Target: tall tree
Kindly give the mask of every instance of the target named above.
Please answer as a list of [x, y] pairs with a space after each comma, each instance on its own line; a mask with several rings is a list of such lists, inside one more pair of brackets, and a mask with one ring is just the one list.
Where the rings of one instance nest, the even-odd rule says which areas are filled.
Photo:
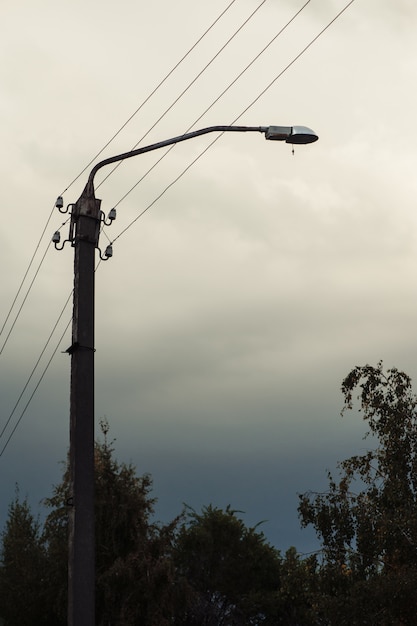
[[6, 626], [31, 626], [35, 624], [46, 626], [53, 623], [49, 619], [43, 600], [43, 592], [45, 587], [46, 567], [46, 556], [41, 542], [39, 521], [34, 518], [26, 499], [20, 500], [17, 488], [14, 501], [9, 505], [8, 518], [1, 539], [0, 566], [0, 615]]
[[322, 544], [324, 561], [320, 573], [319, 605], [327, 623], [341, 626], [345, 624], [411, 625], [415, 623], [417, 612], [417, 401], [408, 376], [394, 368], [384, 372], [382, 364], [354, 368], [344, 380], [342, 386], [345, 404], [342, 412], [354, 408], [356, 391], [360, 410], [368, 428], [366, 435], [373, 447], [362, 455], [352, 457], [340, 463], [338, 480], [329, 473], [329, 490], [321, 494], [306, 493], [300, 497], [299, 511], [303, 527], [312, 524]]
[[[149, 475], [137, 476], [135, 468], [131, 465], [119, 462], [115, 459], [112, 444], [107, 441], [107, 424], [102, 425], [105, 442], [95, 444], [95, 509], [96, 531], [96, 622], [98, 626], [116, 625], [133, 626], [139, 623], [145, 626], [162, 626], [173, 610], [173, 605], [176, 601], [176, 590], [172, 584], [173, 570], [170, 556], [177, 520], [167, 525], [160, 525], [152, 521], [154, 500], [151, 496], [152, 481]], [[67, 513], [69, 505], [69, 475], [66, 469], [61, 483], [55, 487], [52, 497], [45, 501], [51, 510], [46, 520], [43, 535], [51, 563], [50, 592], [49, 605], [55, 605], [57, 623], [65, 623], [65, 613], [61, 609], [66, 609], [67, 533]], [[60, 600], [54, 603], [54, 597]]]
[[315, 626], [320, 624], [317, 614], [315, 597], [317, 593], [317, 574], [318, 564], [315, 554], [302, 558], [295, 548], [291, 547], [286, 551], [281, 568], [280, 583], [274, 610], [270, 612], [270, 616], [274, 618], [273, 624], [284, 626]]
[[[311, 626], [311, 599], [315, 570], [315, 562], [300, 559], [293, 548], [284, 557], [268, 543], [257, 525], [248, 529], [238, 514], [229, 507], [225, 511], [208, 505], [199, 513], [192, 510], [168, 524], [162, 525], [153, 521], [152, 481], [148, 475], [138, 477], [134, 466], [116, 461], [112, 444], [107, 441], [107, 425], [103, 424], [104, 442], [96, 444], [95, 453], [96, 584], [97, 626], [239, 626], [254, 625]], [[9, 517], [3, 537], [2, 559], [0, 565], [0, 615], [6, 626], [33, 624], [37, 626], [65, 626], [67, 619], [68, 508], [72, 505], [69, 489], [69, 472], [65, 465], [62, 481], [54, 489], [52, 496], [45, 501], [49, 511], [42, 529], [32, 515], [26, 501], [20, 502], [18, 495], [10, 507]]]
[[247, 528], [244, 523], [229, 506], [225, 511], [211, 506], [204, 507], [201, 514], [189, 509], [188, 518], [182, 527], [177, 541], [176, 560], [179, 576], [187, 581], [189, 601], [184, 612], [175, 623], [187, 626], [210, 626], [278, 623], [268, 621], [268, 614], [275, 603], [280, 574], [281, 558], [278, 552], [268, 544], [263, 533], [259, 532], [256, 527]]

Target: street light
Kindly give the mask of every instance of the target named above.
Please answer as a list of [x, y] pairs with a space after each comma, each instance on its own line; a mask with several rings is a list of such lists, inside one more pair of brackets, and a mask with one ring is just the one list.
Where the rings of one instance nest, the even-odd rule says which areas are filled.
[[74, 280], [72, 334], [72, 343], [67, 351], [71, 356], [70, 425], [70, 464], [69, 533], [68, 592], [68, 626], [95, 626], [95, 550], [94, 519], [94, 303], [95, 248], [99, 249], [101, 259], [106, 260], [112, 256], [112, 248], [108, 246], [103, 256], [98, 246], [101, 222], [111, 223], [115, 217], [115, 212], [109, 214], [107, 222], [100, 208], [101, 201], [95, 198], [94, 177], [98, 170], [107, 165], [212, 132], [259, 132], [264, 134], [266, 139], [294, 144], [305, 144], [317, 141], [318, 137], [311, 129], [303, 126], [260, 126], [256, 127], [240, 126], [211, 126], [143, 147], [105, 159], [94, 166], [83, 191], [77, 202], [64, 209], [62, 196], [57, 199], [56, 206], [62, 212], [71, 211], [71, 219], [68, 239], [61, 244], [59, 232], [55, 233], [52, 240], [57, 250], [61, 250], [68, 241], [75, 248], [74, 259]]

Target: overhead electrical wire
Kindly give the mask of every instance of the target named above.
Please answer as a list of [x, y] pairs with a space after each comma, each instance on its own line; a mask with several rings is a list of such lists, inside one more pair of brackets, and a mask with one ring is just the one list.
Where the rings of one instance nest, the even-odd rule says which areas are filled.
[[[233, 0], [221, 13], [205, 32], [181, 59], [142, 103], [113, 137], [105, 145], [70, 184], [65, 191], [67, 191], [71, 186], [121, 131], [127, 124], [140, 110], [144, 105], [156, 92], [174, 71], [185, 59], [204, 37], [214, 26], [232, 5], [237, 0]], [[13, 410], [0, 434], [0, 440], [3, 435], [14, 414], [19, 403], [43, 355], [62, 314], [62, 312], [34, 367], [19, 397]], [[30, 291], [37, 276], [50, 246], [48, 245], [19, 309], [0, 351], [1, 354], [12, 332], [29, 294]], [[206, 65], [186, 90], [185, 89], [166, 112], [171, 109], [187, 90], [207, 68], [214, 59], [218, 57], [221, 52], [266, 1], [262, 0], [260, 4], [234, 33], [234, 34], [215, 56], [210, 63]], [[0, 336], [9, 318], [37, 252], [53, 211], [52, 211], [45, 226], [30, 263], [19, 288], [6, 319], [0, 332]], [[23, 416], [23, 415], [18, 419], [18, 424]], [[65, 307], [67, 306], [68, 300]]]
[[[163, 85], [201, 42], [233, 5], [237, 0], [232, 0], [220, 13], [203, 33], [180, 59], [174, 65], [164, 77], [148, 95], [128, 118], [87, 164], [59, 195], [64, 195], [71, 187], [114, 140], [139, 112], [151, 98]], [[21, 292], [24, 284], [32, 266], [47, 228], [54, 212], [55, 208], [55, 203], [49, 215], [23, 277], [0, 330], [0, 337], [1, 337]], [[0, 351], [0, 356], [3, 351], [21, 311], [34, 282], [32, 281], [24, 298], [24, 301], [17, 314], [13, 322], [12, 327]], [[47, 247], [35, 274], [35, 279], [39, 272], [50, 246], [49, 241]]]
[[[17, 421], [16, 422], [0, 452], [0, 457], [2, 456], [6, 449], [9, 443], [16, 431], [33, 398], [41, 383], [55, 355], [58, 350], [69, 327], [71, 323], [71, 319], [70, 319], [58, 341], [55, 348], [42, 372], [42, 373], [38, 381], [24, 407]], [[15, 407], [16, 408], [18, 403], [17, 403]], [[28, 386], [26, 384], [25, 388]], [[20, 395], [22, 396], [24, 392]], [[19, 397], [19, 402], [21, 397]], [[13, 413], [15, 410], [13, 408]]]
[[[179, 95], [174, 100], [142, 137], [132, 148], [132, 151], [140, 145], [140, 144], [169, 112], [179, 101], [197, 81], [226, 48], [240, 32], [250, 21], [261, 8], [267, 0], [262, 0], [259, 4], [242, 23], [227, 40], [210, 60], [194, 78], [189, 83]], [[122, 160], [116, 164], [100, 183], [96, 186], [97, 190], [113, 173], [123, 162]]]
[[[74, 291], [72, 289], [51, 332], [29, 376], [27, 381], [0, 433], [0, 440], [1, 440], [19, 404], [43, 356], [66, 309], [70, 301]], [[43, 370], [41, 375], [22, 411], [18, 419], [4, 445], [0, 452], [0, 457], [2, 456], [28, 408], [53, 359], [61, 344], [66, 333], [72, 322], [72, 318], [70, 318], [53, 351]], [[101, 263], [101, 259], [99, 259], [94, 272], [96, 272]]]
[[[54, 202], [54, 206], [48, 218], [34, 251], [24, 275], [19, 286], [5, 319], [0, 330], [0, 337], [3, 332], [15, 304], [19, 296], [22, 289], [24, 283], [29, 272], [31, 267], [47, 228], [50, 220], [54, 212], [55, 206]], [[2, 349], [0, 353], [1, 354]]]
[[[305, 3], [293, 16], [274, 36], [261, 50], [252, 60], [229, 84], [212, 102], [184, 132], [183, 134], [185, 134], [191, 130], [206, 114], [231, 88], [250, 68], [289, 26], [296, 18], [307, 6], [312, 0], [307, 0]], [[114, 205], [115, 209], [146, 177], [169, 153], [169, 152], [175, 148], [175, 143], [163, 153], [163, 154], [142, 176]], [[121, 233], [110, 243], [113, 243], [123, 234]], [[140, 143], [139, 141], [133, 149]], [[150, 208], [149, 206], [144, 212]]]
[[[306, 52], [317, 40], [344, 12], [355, 0], [351, 0], [318, 34], [299, 53], [258, 95], [230, 124], [234, 123], [258, 101], [279, 78]], [[143, 214], [145, 212], [152, 206], [193, 166], [211, 147], [221, 136], [221, 133], [172, 181], [164, 189], [144, 211], [134, 220], [118, 235], [116, 239], [120, 238]], [[58, 348], [58, 345], [47, 366], [48, 367]], [[46, 370], [43, 371], [42, 377], [43, 379]], [[4, 449], [0, 454], [0, 457], [3, 452]], [[20, 420], [22, 416], [18, 419]]]
[[[72, 290], [68, 297], [48, 338], [23, 388], [8, 418], [4, 424], [0, 433], [0, 439], [2, 438], [23, 396], [38, 366], [53, 336], [58, 325], [61, 320], [65, 310], [71, 298], [73, 292]], [[66, 328], [68, 328], [68, 324]]]
[[[236, 0], [233, 0], [221, 13], [210, 26], [181, 59], [175, 65], [166, 75], [129, 118], [124, 124], [95, 156], [72, 182], [65, 191], [69, 188], [117, 136], [128, 123], [141, 109], [163, 84], [174, 71], [187, 57], [191, 52], [227, 11]], [[233, 34], [196, 76], [178, 96], [132, 149], [134, 149], [152, 130], [175, 105], [224, 50], [244, 27], [248, 23], [267, 0], [262, 0], [261, 2], [234, 32]], [[50, 246], [48, 241], [48, 245], [43, 256], [33, 279], [19, 308], [5, 340], [0, 349], [0, 356], [6, 345], [18, 319], [31, 289], [42, 265]], [[26, 272], [1, 330], [0, 331], [0, 336], [10, 316], [21, 290], [46, 229], [46, 225], [39, 241], [32, 259]], [[120, 164], [120, 162], [106, 177], [98, 186], [104, 183]], [[49, 223], [51, 215], [49, 216], [47, 224]]]
[[[233, 0], [221, 13], [204, 33], [181, 59], [176, 64], [165, 77], [141, 104], [120, 129], [113, 136], [70, 184], [65, 191], [71, 186], [121, 131], [146, 103], [150, 99], [174, 71], [185, 59], [204, 37], [214, 26], [232, 5], [236, 1]], [[160, 117], [136, 145], [140, 143], [172, 108], [207, 69], [242, 29], [253, 17], [267, 0], [263, 0], [258, 6], [244, 21], [228, 40], [173, 102]], [[38, 274], [47, 253], [50, 247], [49, 242], [46, 250], [36, 271], [33, 279], [19, 308], [5, 340], [0, 349], [0, 356], [6, 345]], [[17, 299], [37, 251], [46, 228], [45, 227], [30, 264], [27, 270], [0, 332], [0, 337]], [[102, 184], [112, 173], [111, 171], [100, 184]], [[47, 224], [49, 223], [50, 217], [49, 216]]]
[[[293, 66], [295, 62], [303, 56], [311, 47], [332, 25], [353, 3], [356, 0], [350, 0], [345, 6], [296, 56], [292, 59], [256, 97], [229, 125], [235, 124], [276, 82], [280, 78]], [[179, 181], [192, 166], [217, 142], [224, 133], [220, 133], [183, 169], [181, 173], [176, 176], [154, 199], [154, 200], [145, 207], [112, 241], [113, 244], [132, 227], [150, 208], [154, 206], [159, 199], [175, 184]], [[136, 184], [125, 194], [119, 202], [125, 198], [138, 185]], [[161, 161], [163, 157], [161, 157], [157, 163]], [[143, 180], [143, 176], [140, 180]]]
[[191, 53], [201, 42], [232, 6], [236, 0], [232, 0], [227, 6], [216, 18], [213, 22], [195, 42], [189, 49], [156, 86], [141, 103], [134, 112], [122, 125], [118, 130], [107, 142], [99, 152], [91, 159], [80, 173], [75, 177], [64, 191], [64, 194], [94, 162], [122, 131], [144, 106], [150, 99], [162, 86], [168, 79], [172, 75]]
[[258, 95], [231, 123], [232, 124], [236, 123], [255, 103], [259, 101], [262, 96], [270, 89], [285, 72], [297, 62], [299, 58], [304, 55], [306, 51], [310, 49], [311, 47], [333, 24], [356, 0], [350, 0], [324, 28], [304, 47], [282, 71], [278, 73], [275, 77]]
[[[293, 58], [291, 62], [286, 65], [284, 69], [279, 72], [257, 96], [230, 124], [232, 125], [238, 121], [277, 81], [311, 47], [341, 16], [356, 0], [350, 0], [322, 30]], [[146, 212], [177, 182], [181, 179], [188, 170], [219, 140], [223, 133], [221, 133], [207, 146], [183, 169], [181, 173], [172, 180], [144, 210], [121, 231], [113, 241], [114, 242], [127, 232], [138, 220]], [[0, 453], [1, 457], [15, 432], [46, 373], [54, 357], [71, 322], [71, 319], [66, 327], [42, 373], [40, 378], [26, 404], [21, 414]], [[31, 378], [50, 340], [49, 338], [29, 378]], [[13, 411], [14, 412], [29, 382], [29, 379]], [[6, 425], [0, 434], [0, 439], [3, 434], [12, 416], [11, 414]], [[62, 312], [50, 336], [54, 333], [62, 315]], [[308, 4], [310, 0], [308, 0], [299, 12]], [[66, 301], [63, 311], [66, 307], [69, 300]], [[123, 199], [129, 194], [125, 194], [122, 199]], [[135, 185], [128, 193], [136, 187]]]
[[[0, 433], [0, 440], [1, 440], [25, 392], [49, 344], [60, 322], [73, 294], [73, 290], [72, 289], [47, 340], [15, 404]], [[31, 394], [18, 419], [0, 453], [0, 457], [1, 457], [21, 421], [48, 369], [63, 340], [66, 333], [72, 322], [72, 316], [68, 322], [45, 366], [40, 377]], [[96, 272], [101, 263], [101, 259], [99, 259], [96, 266], [95, 271]]]
[[[4, 340], [0, 349], [0, 355], [1, 355], [13, 331], [17, 321], [29, 295], [35, 281], [38, 275], [47, 253], [50, 248], [50, 244], [48, 244], [32, 279], [28, 287], [18, 310], [15, 315], [5, 339]], [[0, 332], [0, 337], [13, 308], [21, 289], [20, 287], [7, 317]], [[69, 218], [61, 227], [65, 225], [69, 220]], [[28, 272], [26, 272], [25, 277], [26, 277]], [[22, 280], [21, 287], [23, 283]]]

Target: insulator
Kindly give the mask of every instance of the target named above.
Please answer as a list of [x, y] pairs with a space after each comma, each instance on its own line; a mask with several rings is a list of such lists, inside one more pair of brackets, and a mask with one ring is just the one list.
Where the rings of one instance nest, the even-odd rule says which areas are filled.
[[114, 221], [116, 218], [116, 210], [117, 209], [113, 208], [109, 211], [108, 215], [108, 219], [111, 221]]
[[64, 204], [63, 201], [63, 197], [59, 195], [56, 201], [55, 207], [59, 209], [61, 209], [62, 208]]
[[53, 234], [52, 241], [54, 244], [58, 244], [60, 241], [61, 236], [59, 231], [57, 231]]
[[105, 252], [105, 256], [108, 258], [111, 258], [113, 255], [113, 250], [112, 245], [108, 245], [106, 248]]

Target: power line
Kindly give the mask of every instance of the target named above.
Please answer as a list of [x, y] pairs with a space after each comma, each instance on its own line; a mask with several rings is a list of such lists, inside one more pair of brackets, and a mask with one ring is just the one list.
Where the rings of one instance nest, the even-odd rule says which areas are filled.
[[[237, 0], [232, 0], [220, 13], [210, 25], [188, 50], [156, 86], [129, 117], [112, 136], [79, 173], [68, 185], [60, 195], [62, 195], [71, 188], [71, 187], [122, 131], [152, 97], [201, 42], [233, 5]], [[0, 336], [2, 335], [7, 323], [19, 297], [38, 251], [41, 243], [54, 211], [55, 204], [50, 213], [26, 270], [0, 330]], [[4, 342], [0, 351], [1, 355], [20, 314], [46, 255], [50, 247], [48, 241], [48, 246], [36, 271], [35, 276], [31, 283], [15, 318], [11, 328]]]
[[[54, 206], [50, 213], [46, 223], [36, 246], [28, 266], [19, 286], [19, 287], [11, 305], [2, 326], [0, 330], [0, 336], [1, 336], [13, 309], [22, 289], [24, 283], [27, 277], [36, 255], [47, 228], [55, 209], [55, 203]], [[4, 345], [0, 353], [3, 351]]]
[[[178, 102], [185, 94], [197, 81], [210, 66], [233, 40], [238, 34], [250, 21], [265, 3], [268, 0], [262, 0], [260, 4], [250, 14], [217, 52], [203, 68], [191, 81], [187, 86], [162, 114], [150, 128], [132, 148], [133, 151], [150, 133], [157, 125]], [[119, 161], [111, 170], [100, 183], [97, 187], [97, 189], [104, 183], [123, 162], [124, 161]]]
[[0, 453], [1, 458], [20, 423], [44, 377], [58, 349], [62, 341], [64, 336], [68, 329], [70, 325], [72, 320], [70, 320], [64, 330], [64, 331], [60, 337], [58, 342], [39, 379], [26, 404], [9, 436], [4, 445]]
[[[51, 247], [48, 241], [48, 243], [42, 257], [24, 297], [16, 314], [0, 350], [0, 355], [2, 354], [5, 347], [20, 315], [36, 279], [42, 266], [46, 256]], [[24, 281], [32, 264], [35, 257], [36, 251], [35, 251], [25, 275], [22, 281], [4, 322], [0, 332], [0, 338], [19, 295]], [[36, 250], [38, 250], [41, 240], [39, 240]], [[68, 219], [61, 227], [61, 228], [70, 220]]]
[[99, 152], [91, 159], [80, 173], [75, 177], [64, 191], [64, 193], [73, 185], [92, 164], [97, 158], [112, 142], [122, 131], [152, 97], [184, 61], [214, 27], [232, 6], [236, 0], [232, 0], [229, 4], [216, 18], [213, 22], [196, 41], [189, 49], [156, 86], [142, 102], [139, 106], [122, 125], [112, 137], [107, 142]]
[[44, 346], [29, 376], [26, 383], [15, 404], [11, 412], [0, 433], [0, 439], [2, 438], [17, 408], [32, 378], [47, 348], [58, 325], [71, 298], [73, 292], [71, 291], [59, 316]]
[[[230, 8], [236, 0], [232, 0], [187, 52], [174, 66], [166, 75], [128, 119], [76, 177], [71, 182], [66, 188], [62, 194], [70, 188], [94, 161], [119, 134], [134, 117], [196, 47]], [[218, 56], [243, 27], [267, 0], [263, 0], [260, 4], [243, 23], [226, 43], [180, 95], [148, 132], [149, 133], [162, 118], [179, 100], [190, 87]], [[35, 371], [60, 320], [62, 313], [61, 313], [21, 393], [4, 427], [0, 434], [0, 440], [3, 435], [15, 412], [20, 401], [24, 394]], [[54, 210], [53, 208], [51, 213], [43, 230], [28, 267], [26, 271], [2, 328], [0, 331], [0, 336], [9, 318], [18, 298], [38, 250], [41, 242]], [[46, 255], [50, 247], [49, 242], [42, 258], [5, 340], [1, 348], [0, 353], [1, 354], [12, 332], [29, 295], [32, 287], [38, 275]], [[29, 401], [15, 426], [0, 455], [1, 456], [14, 433], [24, 414], [34, 394], [33, 393]], [[56, 351], [55, 350], [47, 366], [48, 367]], [[40, 384], [40, 380], [35, 388], [34, 393]], [[43, 372], [41, 380], [46, 372], [47, 367]]]
[[[299, 52], [285, 68], [278, 73], [275, 77], [257, 96], [229, 125], [233, 125], [276, 83], [278, 79], [282, 77], [284, 73], [288, 71], [294, 64], [332, 25], [353, 3], [356, 0], [351, 0], [320, 32]], [[208, 146], [200, 152], [198, 156], [193, 159], [174, 180], [169, 183], [155, 199], [140, 212], [138, 216], [131, 221], [113, 240], [113, 243], [123, 235], [170, 189], [173, 185], [177, 183], [194, 164], [219, 140], [223, 133], [221, 133], [210, 142]], [[138, 183], [123, 196], [122, 201], [137, 185]], [[161, 161], [163, 157], [161, 157], [157, 163]]]
[[[246, 72], [277, 39], [306, 7], [312, 0], [307, 0], [307, 1], [264, 47], [262, 49], [252, 60], [215, 99], [184, 132], [184, 134], [190, 131], [204, 116], [231, 88]], [[114, 206], [117, 207], [144, 179], [169, 153], [176, 146], [174, 144], [164, 152], [164, 153], [126, 193], [122, 197]], [[120, 236], [119, 234], [114, 241]], [[138, 145], [137, 143], [133, 150]]]
[[[336, 21], [353, 3], [356, 0], [351, 0], [345, 6], [292, 60], [257, 96], [230, 124], [231, 126], [242, 117], [277, 81], [282, 76]], [[136, 218], [129, 223], [127, 227], [120, 232], [113, 242], [120, 238], [147, 211], [198, 161], [220, 138], [223, 133], [221, 133], [192, 160], [173, 181], [166, 186], [161, 192]], [[71, 319], [61, 336], [57, 345], [41, 375], [39, 380], [22, 412], [0, 453], [0, 457], [2, 456], [24, 415], [46, 373], [71, 322]], [[21, 395], [13, 410], [13, 414], [46, 348], [46, 344], [39, 358]], [[59, 322], [60, 317], [56, 323], [47, 343], [48, 343]], [[11, 418], [11, 415], [1, 433], [0, 439]], [[297, 14], [309, 3], [307, 2]], [[69, 298], [64, 307], [63, 311], [68, 304]]]
[[240, 115], [236, 118], [230, 123], [233, 124], [238, 120], [261, 98], [276, 82], [303, 54], [319, 39], [348, 8], [352, 5], [355, 0], [350, 0], [340, 12], [316, 35], [298, 54], [258, 95], [240, 114]]
[[[8, 426], [29, 384], [54, 333], [67, 307], [73, 293], [72, 289], [51, 332], [39, 356], [17, 401], [1, 431], [0, 436], [0, 441]], [[72, 317], [67, 324], [55, 347], [35, 387], [9, 436], [0, 453], [0, 457], [2, 456], [10, 441], [17, 429], [45, 375], [68, 329], [72, 321]], [[96, 272], [101, 263], [101, 258], [97, 264], [95, 270]]]
[[[39, 271], [44, 261], [50, 247], [49, 244], [44, 253], [36, 271], [17, 312], [4, 341], [0, 349], [0, 354], [2, 354], [5, 347], [20, 315], [31, 290], [36, 279], [39, 273]], [[3, 325], [3, 329], [6, 323], [10, 316], [10, 314], [20, 292], [22, 284], [21, 285], [14, 300], [11, 308]], [[27, 271], [25, 275], [27, 275]]]

